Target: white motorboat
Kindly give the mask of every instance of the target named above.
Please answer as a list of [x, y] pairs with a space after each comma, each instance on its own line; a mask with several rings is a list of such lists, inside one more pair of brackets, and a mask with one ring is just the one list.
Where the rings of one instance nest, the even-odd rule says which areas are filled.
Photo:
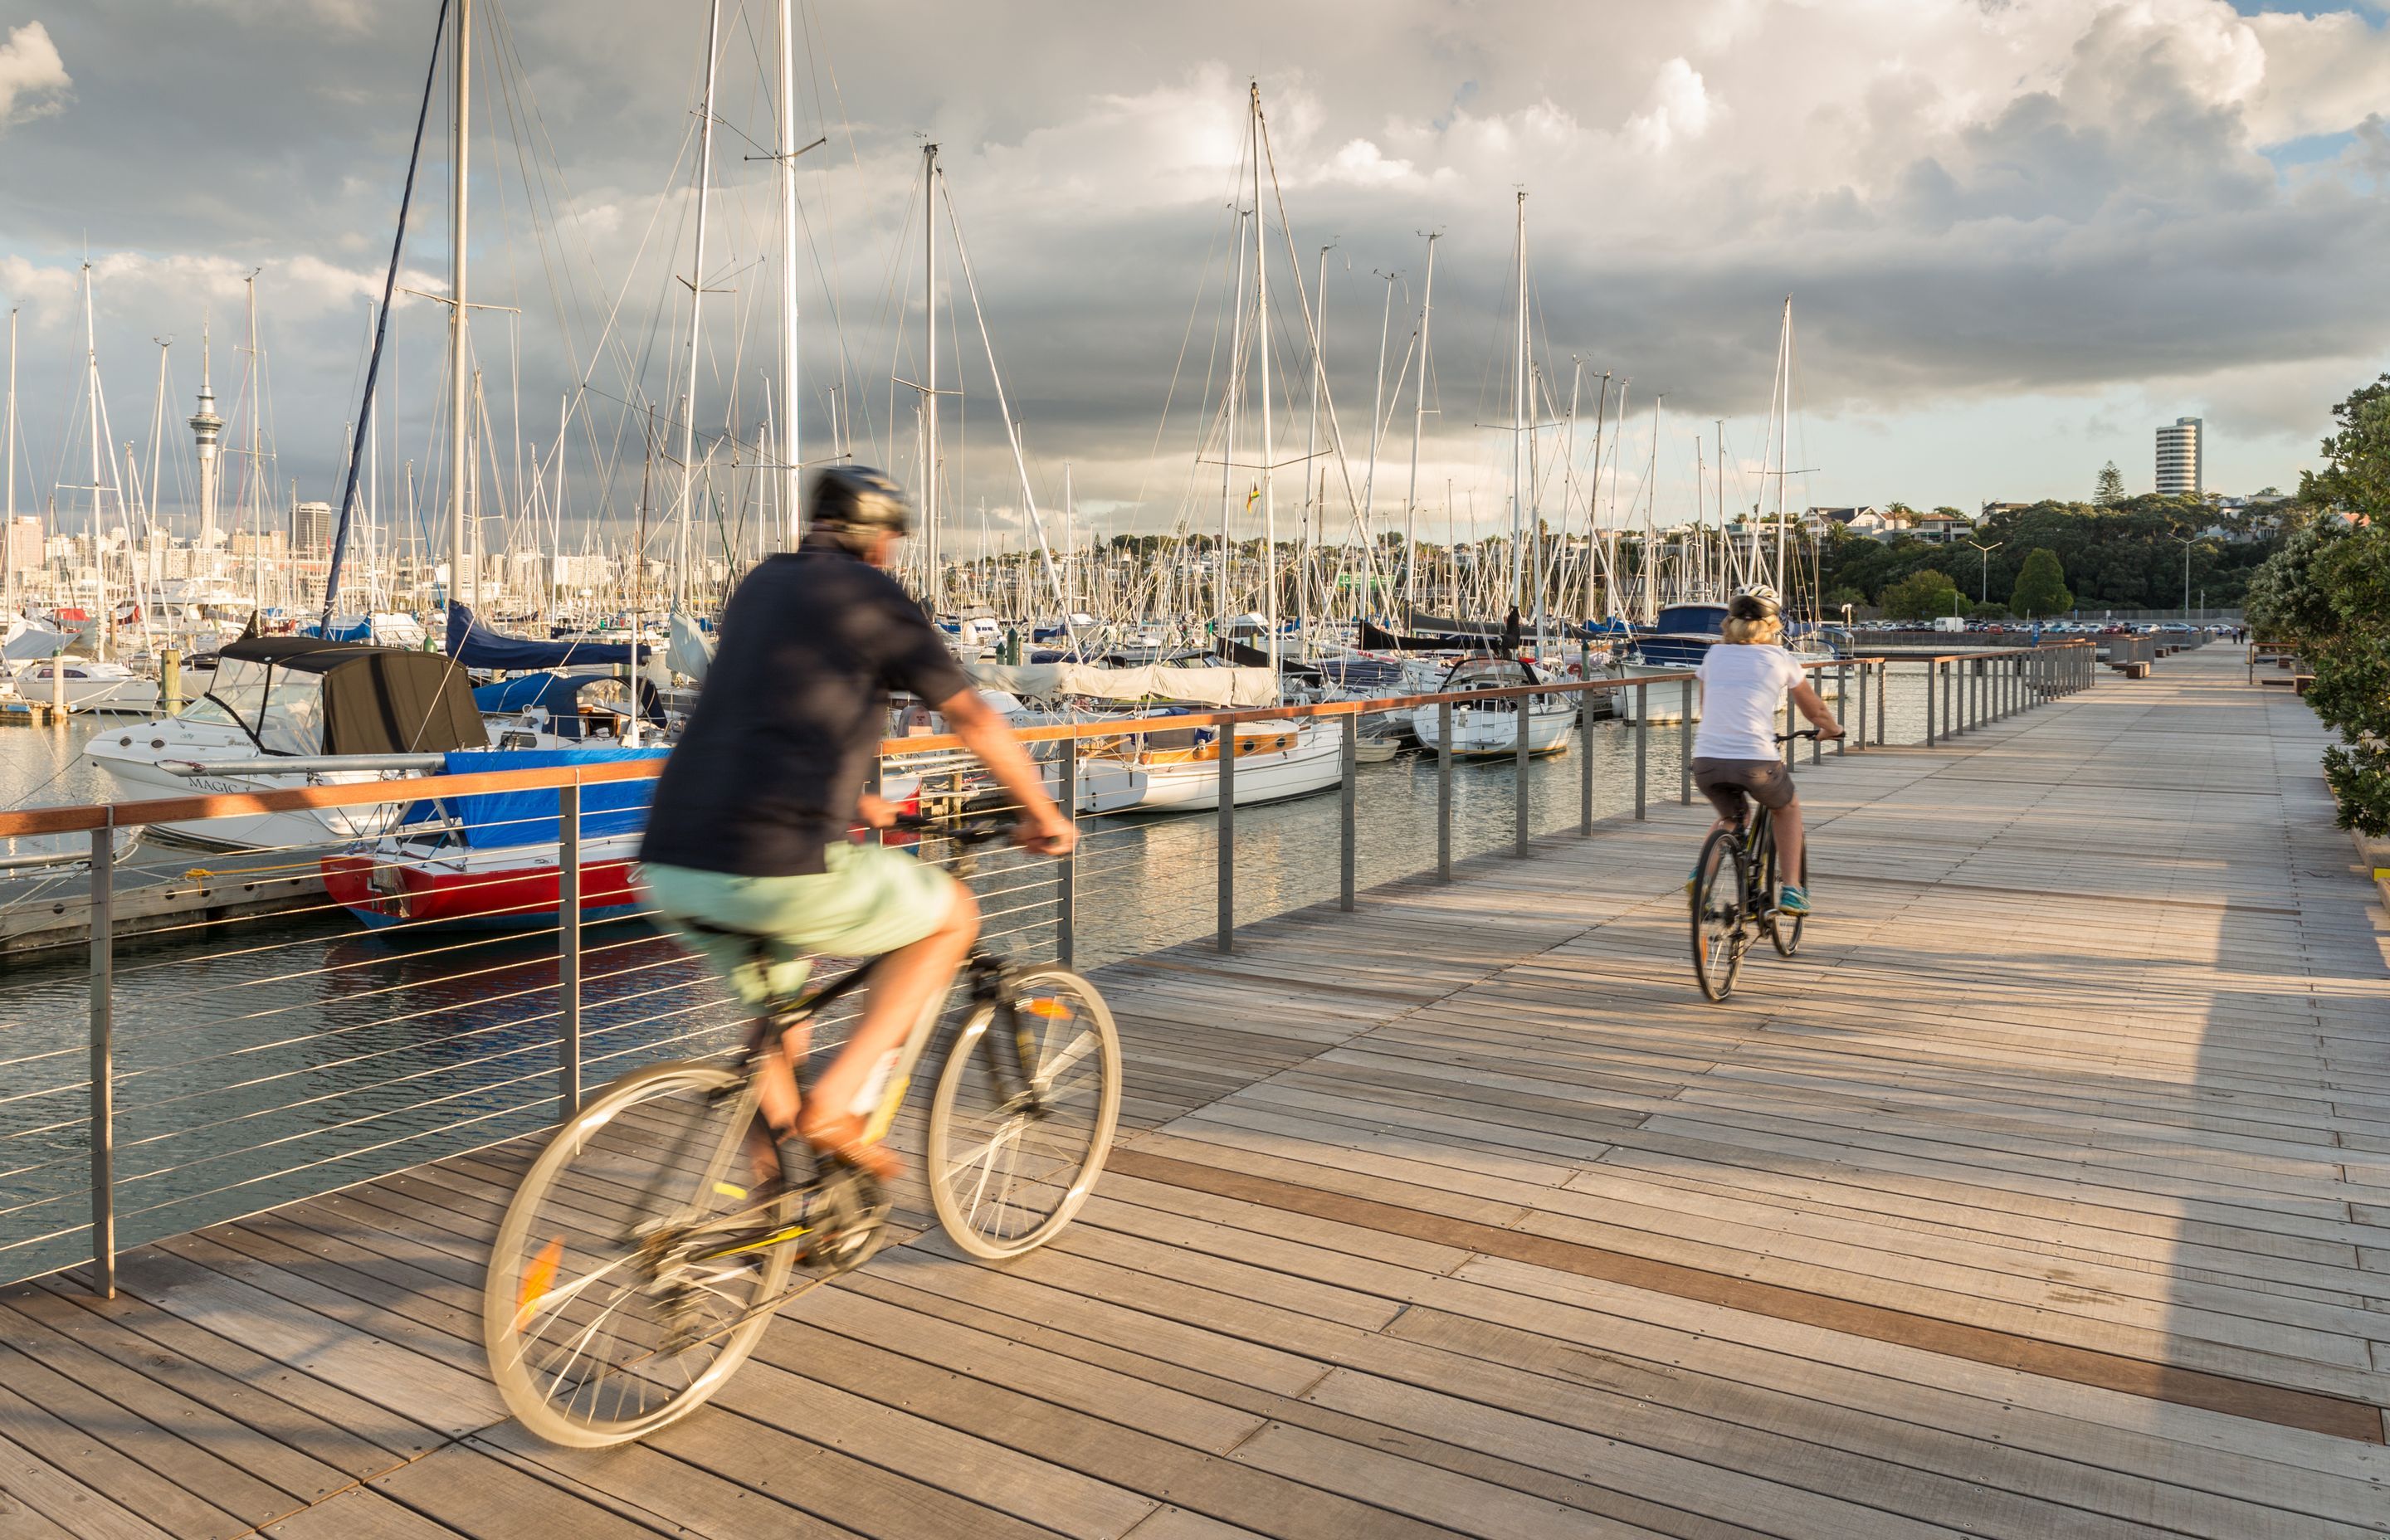
[[[431, 772], [447, 751], [488, 746], [488, 733], [462, 671], [440, 655], [292, 636], [250, 638], [225, 645], [204, 695], [176, 715], [94, 735], [84, 754], [107, 772], [127, 799], [182, 797], [368, 782]], [[394, 803], [253, 814], [155, 826], [161, 836], [217, 849], [285, 849], [374, 838], [400, 825], [407, 804]]]
[[25, 663], [17, 670], [13, 683], [19, 698], [41, 702], [61, 698], [69, 712], [148, 714], [158, 710], [160, 685], [118, 662], [61, 656]]
[[[1238, 723], [1234, 728], [1235, 754], [1234, 805], [1241, 807], [1310, 794], [1340, 784], [1342, 777], [1341, 729], [1325, 730], [1313, 724], [1287, 719]], [[1215, 811], [1219, 805], [1220, 730], [1210, 727], [1156, 730], [1093, 748], [1087, 757], [1122, 760], [1144, 774], [1148, 786], [1136, 812]]]
[[[1519, 748], [1520, 698], [1508, 697], [1476, 704], [1457, 701], [1450, 704], [1451, 738], [1449, 751], [1457, 758], [1515, 757]], [[1481, 655], [1458, 661], [1433, 693], [1448, 694], [1531, 687], [1541, 683], [1531, 666], [1517, 659]], [[1571, 697], [1526, 696], [1527, 751], [1532, 757], [1562, 751], [1578, 711]], [[1415, 707], [1409, 713], [1410, 725], [1422, 748], [1432, 752], [1445, 751], [1443, 705]]]

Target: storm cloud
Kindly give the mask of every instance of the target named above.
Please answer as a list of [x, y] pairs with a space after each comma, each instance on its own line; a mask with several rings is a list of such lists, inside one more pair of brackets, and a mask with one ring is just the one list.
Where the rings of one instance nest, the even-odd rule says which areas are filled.
[[[1281, 457], [1309, 420], [1291, 243], [1310, 286], [1325, 244], [1332, 396], [1347, 454], [1366, 450], [1382, 297], [1394, 276], [1390, 374], [1406, 366], [1423, 276], [1423, 231], [1440, 231], [1425, 484], [1498, 507], [1505, 480], [1513, 192], [1525, 189], [1536, 349], [1557, 397], [1581, 365], [1588, 420], [1600, 375], [1633, 379], [1623, 458], [1631, 479], [1652, 458], [1680, 513], [1696, 430], [1723, 417], [1746, 498], [1764, 431], [1783, 298], [1793, 297], [1806, 499], [1936, 503], [2086, 492], [2102, 458], [2146, 481], [2150, 426], [2182, 413], [2211, 417], [2211, 485], [2288, 483], [2335, 398], [2373, 373], [2384, 343], [2390, 44], [2372, 12], [2243, 14], [2221, 0], [1691, 0], [1686, 4], [1280, 4], [1176, 7], [1075, 4], [800, 6], [803, 158], [806, 454], [823, 454], [834, 386], [864, 453], [907, 464], [919, 352], [919, 147], [937, 141], [1042, 501], [1070, 462], [1079, 497], [1127, 527], [1163, 527], [1218, 502], [1218, 472], [1197, 468], [1205, 370], [1221, 352], [1248, 79], [1259, 81], [1289, 232], [1269, 222]], [[173, 336], [167, 461], [180, 464], [202, 315], [212, 318], [218, 397], [238, 393], [244, 279], [257, 271], [279, 499], [332, 495], [430, 48], [436, 0], [11, 0], [0, 5], [0, 296], [22, 310], [20, 506], [39, 506], [81, 449], [82, 262], [92, 261], [112, 438], [148, 443], [160, 336]], [[645, 406], [672, 417], [685, 354], [693, 135], [706, 17], [703, 0], [478, 0], [474, 289], [477, 350], [502, 482], [520, 440], [547, 446], [569, 397], [572, 516], [624, 517], [637, 496]], [[698, 422], [760, 421], [777, 301], [768, 162], [774, 5], [726, 0]], [[951, 245], [941, 257], [955, 335], [941, 345], [969, 394], [948, 406], [950, 495], [1009, 527], [1017, 487]], [[418, 298], [398, 310], [383, 455], [386, 500], [407, 459], [436, 463], [442, 310]], [[446, 127], [438, 97], [402, 287], [445, 289]], [[1413, 382], [1389, 409], [1386, 485], [1407, 472]], [[1654, 456], [1649, 405], [1664, 390], [1669, 412]]]

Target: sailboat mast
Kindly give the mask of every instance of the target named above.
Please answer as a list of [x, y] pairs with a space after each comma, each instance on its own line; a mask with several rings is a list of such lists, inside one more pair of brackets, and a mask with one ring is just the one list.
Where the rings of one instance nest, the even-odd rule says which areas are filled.
[[1304, 461], [1304, 503], [1298, 545], [1296, 592], [1300, 634], [1307, 638], [1310, 635], [1309, 611], [1310, 581], [1313, 569], [1312, 545], [1315, 516], [1324, 520], [1325, 474], [1315, 476], [1318, 417], [1324, 378], [1325, 296], [1325, 257], [1337, 244], [1331, 241], [1319, 249], [1310, 408]]
[[713, 109], [716, 80], [720, 0], [710, 3], [696, 193], [696, 223], [690, 292], [688, 354], [682, 410], [681, 487], [677, 522], [674, 603], [675, 613], [686, 608], [690, 562], [693, 506], [696, 497], [695, 404], [700, 345], [700, 327], [714, 114]]
[[94, 568], [97, 587], [95, 596], [102, 647], [110, 620], [107, 604], [106, 563], [100, 491], [102, 477], [101, 419], [99, 406], [91, 263], [83, 263], [84, 297], [86, 325], [86, 383], [90, 446], [91, 506], [91, 535]]
[[5, 524], [0, 526], [0, 630], [17, 616], [16, 571], [13, 559], [17, 524], [16, 505], [18, 309], [12, 306], [9, 314], [9, 350], [5, 426], [6, 486], [5, 495]]
[[[1244, 306], [1242, 287], [1245, 276], [1246, 250], [1240, 226], [1237, 245], [1238, 264], [1235, 283], [1231, 292], [1232, 315], [1231, 365], [1227, 375], [1223, 452], [1223, 498], [1218, 545], [1214, 554], [1215, 646], [1228, 635], [1227, 562], [1234, 496], [1237, 403], [1242, 379], [1244, 354]], [[1196, 597], [1190, 585], [1189, 600]]]
[[1525, 477], [1528, 340], [1524, 206], [1527, 194], [1523, 189], [1516, 194], [1516, 233], [1515, 239], [1517, 307], [1515, 320], [1513, 389], [1513, 444], [1510, 520], [1511, 606], [1521, 608], [1523, 592], [1523, 529]]
[[1786, 581], [1786, 481], [1789, 475], [1790, 384], [1792, 363], [1792, 300], [1790, 294], [1784, 302], [1780, 346], [1780, 397], [1781, 411], [1778, 439], [1779, 460], [1776, 520], [1776, 551], [1774, 584], [1778, 593], [1780, 605], [1789, 605], [1790, 593]]
[[1262, 469], [1264, 611], [1269, 663], [1275, 681], [1279, 665], [1278, 584], [1275, 559], [1275, 526], [1272, 408], [1270, 354], [1267, 340], [1268, 303], [1264, 238], [1265, 223], [1260, 184], [1262, 112], [1257, 83], [1251, 83], [1254, 213], [1254, 257], [1257, 289], [1256, 340], [1259, 357]]
[[924, 308], [927, 370], [922, 403], [922, 495], [926, 601], [933, 619], [938, 610], [940, 597], [939, 447], [938, 354], [935, 322], [936, 254], [934, 234], [937, 144], [924, 146]]
[[463, 590], [469, 468], [468, 461], [469, 402], [465, 389], [468, 362], [468, 165], [472, 0], [458, 0], [454, 65], [455, 87], [452, 185], [452, 284], [450, 327], [450, 492], [448, 604], [452, 614]]
[[1416, 608], [1417, 595], [1415, 577], [1418, 553], [1416, 534], [1417, 481], [1429, 370], [1429, 336], [1434, 265], [1434, 245], [1440, 235], [1432, 231], [1426, 235], [1426, 264], [1420, 326], [1420, 369], [1416, 391], [1414, 425], [1405, 512], [1405, 568], [1404, 595], [1407, 610]]
[[254, 271], [246, 281], [249, 349], [250, 463], [245, 480], [246, 499], [250, 506], [252, 560], [253, 602], [261, 609], [266, 606], [263, 529], [261, 488], [263, 472], [262, 454], [262, 366], [258, 347], [254, 282], [257, 275]]
[[779, 50], [777, 162], [780, 198], [782, 317], [780, 393], [784, 420], [780, 456], [783, 462], [782, 499], [788, 547], [793, 549], [800, 541], [801, 411], [798, 389], [800, 318], [797, 284], [796, 130], [793, 0], [778, 0]]

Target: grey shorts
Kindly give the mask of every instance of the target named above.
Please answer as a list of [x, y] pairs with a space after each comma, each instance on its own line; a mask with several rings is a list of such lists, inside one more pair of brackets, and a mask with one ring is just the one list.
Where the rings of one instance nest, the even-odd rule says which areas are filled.
[[1706, 795], [1721, 817], [1740, 823], [1744, 815], [1745, 796], [1772, 810], [1781, 810], [1795, 802], [1796, 794], [1791, 771], [1780, 761], [1694, 757], [1690, 764], [1696, 786]]

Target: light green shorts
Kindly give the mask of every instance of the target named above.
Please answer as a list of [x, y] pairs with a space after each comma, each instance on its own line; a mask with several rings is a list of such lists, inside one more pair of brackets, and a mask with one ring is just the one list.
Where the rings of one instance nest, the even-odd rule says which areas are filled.
[[807, 875], [749, 877], [658, 865], [644, 866], [641, 879], [664, 920], [681, 930], [685, 941], [710, 959], [751, 1007], [793, 995], [804, 983], [812, 954], [873, 957], [927, 938], [946, 920], [960, 886], [946, 873], [888, 846], [838, 842], [826, 850], [827, 872]]

